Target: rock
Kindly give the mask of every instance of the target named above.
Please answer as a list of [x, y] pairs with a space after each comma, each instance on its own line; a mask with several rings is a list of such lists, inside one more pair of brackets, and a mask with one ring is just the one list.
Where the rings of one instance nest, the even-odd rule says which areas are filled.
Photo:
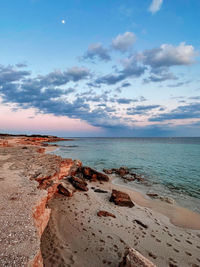
[[146, 229], [149, 227], [143, 223], [139, 220], [135, 219], [134, 221], [141, 226]]
[[120, 167], [120, 168], [116, 170], [116, 173], [120, 176], [122, 177], [128, 174], [129, 174], [129, 172], [127, 168], [125, 167]]
[[62, 182], [58, 185], [57, 189], [58, 187], [58, 191], [59, 193], [69, 197], [72, 197], [75, 190], [74, 189], [71, 184], [68, 183], [68, 184], [64, 182]]
[[141, 254], [139, 252], [132, 248], [129, 248], [127, 252], [126, 252], [122, 262], [120, 263], [119, 267], [157, 267], [151, 261], [146, 258]]
[[112, 174], [113, 173], [112, 169], [103, 169], [103, 171], [107, 174]]
[[147, 193], [146, 195], [152, 198], [157, 199], [158, 199], [165, 202], [169, 204], [172, 204], [173, 206], [174, 202], [174, 199], [167, 197], [160, 196], [156, 193]]
[[71, 184], [77, 189], [81, 190], [82, 191], [88, 191], [87, 182], [84, 180], [78, 177], [69, 177], [68, 179]]
[[84, 178], [89, 180], [92, 181], [98, 181], [96, 180], [103, 181], [109, 181], [109, 177], [108, 176], [93, 169], [89, 167], [85, 166], [86, 167], [82, 167], [81, 170], [82, 173]]
[[100, 217], [107, 217], [109, 216], [115, 218], [117, 217], [113, 214], [109, 212], [102, 210], [100, 211], [96, 214]]
[[107, 191], [100, 189], [95, 189], [94, 192], [101, 193], [107, 193]]
[[146, 195], [153, 198], [160, 196], [156, 193], [147, 193]]
[[130, 207], [130, 208], [134, 206], [135, 206], [133, 202], [131, 200], [128, 194], [117, 190], [115, 190], [113, 188], [111, 198], [110, 197], [110, 202], [114, 202], [116, 205]]

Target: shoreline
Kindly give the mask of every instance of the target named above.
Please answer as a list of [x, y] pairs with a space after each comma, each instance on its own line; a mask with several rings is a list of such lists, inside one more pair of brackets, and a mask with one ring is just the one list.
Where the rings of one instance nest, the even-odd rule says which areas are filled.
[[[121, 261], [127, 247], [134, 247], [146, 257], [159, 266], [164, 262], [170, 266], [189, 266], [183, 262], [192, 262], [193, 266], [199, 266], [200, 260], [198, 256], [200, 252], [200, 248], [198, 245], [200, 234], [200, 215], [191, 211], [178, 206], [147, 199], [140, 193], [112, 183], [112, 179], [108, 182], [88, 182], [89, 191], [87, 193], [77, 192], [70, 198], [57, 194], [57, 187], [60, 180], [68, 174], [74, 163], [74, 161], [50, 154], [59, 146], [48, 145], [43, 146], [43, 143], [33, 139], [20, 137], [9, 137], [9, 142], [1, 146], [4, 152], [0, 159], [4, 163], [5, 171], [4, 178], [8, 172], [11, 177], [15, 175], [17, 179], [22, 179], [13, 173], [20, 167], [15, 161], [15, 157], [11, 161], [9, 156], [11, 151], [14, 157], [23, 151], [25, 158], [21, 158], [22, 170], [27, 170], [26, 161], [28, 157], [33, 163], [33, 167], [32, 172], [25, 175], [26, 179], [26, 191], [28, 187], [32, 190], [34, 185], [34, 191], [37, 201], [32, 203], [33, 207], [37, 202], [37, 208], [32, 215], [35, 221], [35, 228], [40, 229], [38, 235], [34, 237], [37, 241], [35, 246], [36, 250], [30, 253], [32, 260], [29, 259], [29, 266], [43, 266], [43, 259], [46, 266], [52, 266], [47, 264], [48, 258], [52, 259], [50, 251], [44, 251], [44, 246], [49, 247], [48, 240], [53, 232], [53, 246], [55, 250], [58, 239], [65, 248], [65, 242], [68, 242], [68, 248], [59, 250], [53, 260], [54, 262], [58, 257], [57, 262], [65, 257], [64, 262], [69, 262], [70, 257], [76, 259], [74, 266], [81, 266], [79, 260], [87, 261], [88, 266], [93, 266], [87, 260], [89, 255], [93, 260], [101, 258], [103, 251], [98, 251], [99, 245], [97, 247], [97, 252], [92, 256], [90, 252], [83, 251], [83, 246], [89, 245], [91, 241], [95, 247], [99, 240], [105, 240], [100, 242], [108, 245], [113, 260], [110, 264], [107, 253], [105, 250], [103, 256], [108, 260], [100, 261], [102, 265], [114, 266]], [[112, 189], [116, 189], [128, 193], [135, 204], [134, 208], [118, 207], [108, 201]], [[50, 176], [46, 174], [32, 182], [30, 179], [41, 166], [48, 172], [52, 167], [52, 160], [57, 162], [54, 170]], [[115, 219], [106, 218], [102, 220], [97, 215], [97, 211], [102, 208], [115, 213], [116, 217]], [[141, 229], [133, 222], [133, 218], [137, 218], [148, 226], [148, 230]], [[108, 194], [99, 194], [93, 191], [92, 187], [106, 190]], [[11, 162], [16, 166], [12, 171], [6, 162]], [[40, 237], [42, 237], [42, 255], [38, 246], [40, 242]], [[83, 240], [78, 238], [79, 233], [85, 240], [85, 245], [83, 244]], [[68, 235], [63, 240], [59, 235], [65, 235], [67, 231]], [[184, 260], [181, 265], [175, 265], [180, 261], [182, 257]], [[115, 238], [118, 233], [120, 224], [120, 238]], [[79, 254], [82, 250], [84, 254], [83, 259]], [[23, 195], [25, 200], [31, 197], [27, 195]], [[110, 231], [112, 239], [106, 236]], [[154, 244], [157, 251], [153, 251], [152, 244]], [[78, 252], [71, 251], [76, 247]], [[170, 253], [174, 255], [170, 260]], [[100, 230], [102, 237], [98, 236]], [[6, 183], [6, 178], [2, 181]], [[68, 236], [73, 239], [68, 240]], [[63, 256], [64, 251], [67, 256]], [[175, 247], [172, 245], [175, 241]], [[49, 186], [53, 181], [53, 185]], [[27, 148], [23, 149], [25, 145]], [[132, 238], [129, 237], [133, 234]]]
[[[109, 176], [111, 185], [109, 187], [105, 186], [102, 186], [102, 188], [107, 189], [115, 188], [119, 190], [125, 189], [123, 191], [127, 192], [137, 204], [144, 207], [149, 208], [166, 216], [174, 226], [182, 227], [185, 228], [193, 230], [200, 230], [200, 214], [197, 212], [192, 211], [191, 209], [185, 208], [180, 205], [175, 203], [173, 204], [169, 204], [162, 201], [148, 198], [145, 193], [140, 191], [133, 187], [128, 187], [128, 183], [123, 185], [123, 184], [114, 183], [115, 177], [111, 176]], [[52, 152], [56, 153], [55, 152], [59, 147], [58, 145], [56, 150], [52, 149], [51, 153]], [[188, 216], [190, 219], [190, 221], [188, 221]]]

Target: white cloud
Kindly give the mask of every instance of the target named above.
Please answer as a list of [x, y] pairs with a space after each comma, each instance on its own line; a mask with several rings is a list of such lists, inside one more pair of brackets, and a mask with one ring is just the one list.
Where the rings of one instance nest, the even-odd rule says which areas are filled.
[[139, 55], [140, 59], [144, 62], [145, 65], [149, 65], [155, 68], [163, 67], [167, 67], [181, 65], [188, 65], [194, 63], [194, 60], [198, 53], [197, 52], [192, 45], [186, 45], [184, 41], [177, 46], [174, 46], [170, 44], [164, 44], [157, 48], [146, 50], [142, 53]]
[[134, 33], [130, 32], [126, 32], [123, 34], [119, 34], [116, 38], [112, 40], [112, 46], [113, 48], [122, 52], [124, 52], [130, 49], [135, 42], [136, 41], [136, 37]]
[[160, 10], [161, 6], [162, 6], [163, 0], [152, 0], [152, 2], [149, 8], [149, 11], [154, 14], [155, 13]]

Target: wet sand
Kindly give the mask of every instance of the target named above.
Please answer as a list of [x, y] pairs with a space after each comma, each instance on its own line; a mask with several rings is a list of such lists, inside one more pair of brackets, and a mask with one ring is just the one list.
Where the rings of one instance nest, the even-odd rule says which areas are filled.
[[[49, 206], [52, 211], [49, 223], [43, 234], [42, 238], [41, 249], [45, 266], [103, 266], [118, 266], [122, 259], [126, 248], [132, 247], [158, 266], [191, 266], [195, 267], [200, 266], [200, 229], [200, 215], [180, 207], [145, 198], [141, 194], [110, 183], [102, 184], [98, 183], [89, 183], [89, 191], [85, 193], [83, 192], [76, 192], [72, 199], [58, 194], [50, 201]], [[109, 202], [112, 188], [127, 192], [136, 205], [132, 208], [115, 206], [115, 204]], [[105, 210], [114, 214], [117, 218], [107, 217], [98, 217], [96, 213], [100, 210]], [[91, 187], [101, 188], [107, 190], [107, 193], [96, 193]], [[147, 225], [147, 229], [138, 224], [135, 220], [138, 220]]]

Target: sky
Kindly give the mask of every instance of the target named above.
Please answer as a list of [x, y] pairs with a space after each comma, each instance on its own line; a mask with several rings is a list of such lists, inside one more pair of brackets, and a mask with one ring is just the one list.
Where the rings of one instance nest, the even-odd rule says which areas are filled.
[[68, 137], [133, 137], [200, 136], [200, 24], [199, 20], [200, 10], [200, 0], [103, 0], [99, 1], [83, 0], [2, 0], [0, 6], [0, 132], [7, 133], [27, 133], [50, 134]]

